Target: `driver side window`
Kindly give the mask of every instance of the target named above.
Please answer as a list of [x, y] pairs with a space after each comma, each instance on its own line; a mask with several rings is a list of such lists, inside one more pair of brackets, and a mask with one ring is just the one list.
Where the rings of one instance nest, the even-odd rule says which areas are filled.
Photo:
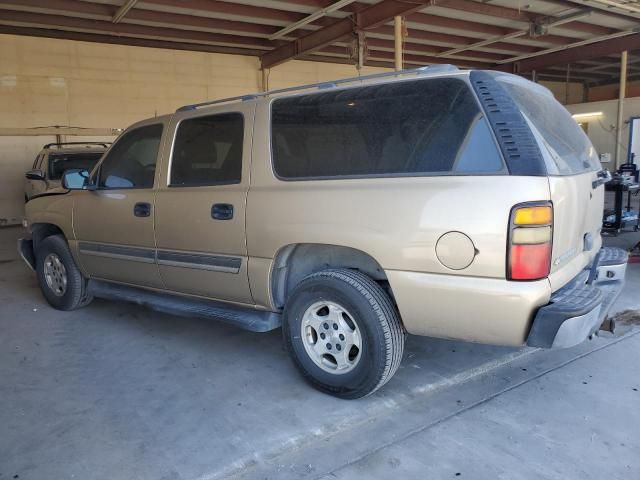
[[152, 188], [154, 183], [156, 162], [163, 128], [162, 124], [156, 124], [137, 128], [124, 134], [113, 146], [100, 165], [98, 187], [105, 189]]

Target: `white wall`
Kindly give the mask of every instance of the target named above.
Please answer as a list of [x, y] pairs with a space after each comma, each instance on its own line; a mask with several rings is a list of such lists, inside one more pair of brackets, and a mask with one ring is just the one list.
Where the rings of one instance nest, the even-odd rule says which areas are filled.
[[[587, 133], [598, 153], [610, 153], [612, 161], [609, 165], [603, 164], [606, 168], [613, 169], [613, 160], [615, 157], [617, 112], [618, 104], [617, 100], [604, 101], [566, 105], [566, 107], [572, 114], [581, 113], [601, 112], [604, 114], [599, 117], [588, 117], [579, 121], [588, 124]], [[629, 131], [628, 119], [633, 116], [640, 116], [640, 97], [633, 97], [624, 100], [623, 116], [625, 123], [622, 128], [621, 153], [621, 163], [626, 161], [628, 149]]]

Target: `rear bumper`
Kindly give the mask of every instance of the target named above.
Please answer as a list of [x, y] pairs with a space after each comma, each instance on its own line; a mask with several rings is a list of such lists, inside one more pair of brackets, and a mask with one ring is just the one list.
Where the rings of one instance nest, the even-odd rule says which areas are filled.
[[615, 248], [602, 248], [591, 267], [585, 270], [565, 286], [553, 294], [549, 304], [539, 309], [535, 316], [527, 341], [528, 346], [547, 348], [563, 348], [577, 345], [598, 331], [613, 304], [623, 288], [628, 255], [624, 250]]
[[528, 282], [513, 282], [505, 279], [472, 277], [414, 272], [385, 270], [397, 303], [405, 329], [409, 334], [424, 336], [446, 338], [486, 344], [517, 346], [525, 344], [535, 312], [541, 307], [549, 303], [551, 296], [551, 288], [548, 279]]

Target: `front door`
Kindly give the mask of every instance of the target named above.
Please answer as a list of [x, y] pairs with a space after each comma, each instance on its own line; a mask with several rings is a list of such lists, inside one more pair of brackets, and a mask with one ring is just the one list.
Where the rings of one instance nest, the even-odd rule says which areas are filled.
[[79, 255], [83, 266], [92, 277], [137, 285], [163, 288], [155, 258], [154, 215], [154, 186], [157, 159], [160, 148], [164, 125], [160, 119], [154, 119], [123, 134], [106, 154], [97, 171], [96, 183], [98, 188], [93, 191], [83, 191], [74, 197], [74, 213], [73, 224], [78, 242]]
[[246, 199], [249, 186], [249, 171], [254, 105], [242, 105], [229, 110], [222, 108], [193, 117], [193, 113], [175, 114], [170, 129], [175, 135], [168, 168], [163, 168], [163, 172], [168, 172], [168, 177], [161, 180], [157, 191], [155, 214], [158, 264], [162, 280], [168, 289], [179, 292], [240, 303], [252, 303], [248, 279], [245, 234], [245, 215]]

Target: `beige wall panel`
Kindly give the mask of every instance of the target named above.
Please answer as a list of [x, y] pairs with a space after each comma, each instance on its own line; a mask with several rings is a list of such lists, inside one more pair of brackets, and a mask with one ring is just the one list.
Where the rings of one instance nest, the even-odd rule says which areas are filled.
[[116, 59], [121, 59], [128, 60], [131, 47], [120, 45], [101, 44], [97, 43], [79, 42], [72, 42], [75, 50], [76, 55], [80, 58], [84, 57], [91, 58]]
[[0, 75], [11, 72], [15, 72], [19, 57], [16, 45], [19, 37], [14, 36], [4, 35], [0, 42]]
[[24, 174], [31, 166], [43, 143], [54, 141], [53, 137], [43, 137], [22, 138], [18, 143], [14, 137], [0, 137], [0, 226], [18, 223], [20, 222], [24, 206]]
[[582, 102], [584, 91], [582, 83], [570, 82], [567, 87], [566, 82], [556, 82], [542, 81], [540, 83], [549, 89], [560, 103], [564, 104], [568, 104]]
[[[7, 35], [0, 35], [0, 127], [30, 127], [56, 125], [68, 125], [93, 128], [123, 128], [142, 119], [172, 112], [184, 104], [253, 93], [261, 89], [260, 61], [254, 57], [158, 49]], [[23, 175], [44, 143], [54, 141], [54, 137], [0, 137], [0, 221], [18, 222], [23, 212]], [[293, 61], [270, 70], [269, 87], [274, 89], [358, 75], [355, 67], [347, 65]], [[383, 69], [365, 68], [363, 74], [374, 73]], [[83, 140], [77, 137], [67, 137], [66, 141]]]

